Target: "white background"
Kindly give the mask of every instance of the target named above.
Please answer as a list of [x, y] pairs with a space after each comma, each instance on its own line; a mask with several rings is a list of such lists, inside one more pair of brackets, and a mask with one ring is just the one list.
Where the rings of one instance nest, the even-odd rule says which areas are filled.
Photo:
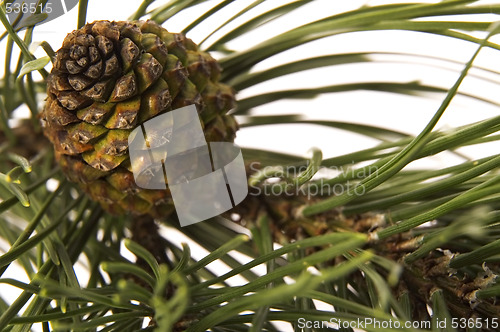
[[[445, 88], [452, 86], [463, 66], [475, 50], [476, 45], [454, 39], [420, 33], [395, 31], [343, 34], [304, 45], [258, 64], [256, 71], [306, 56], [359, 51], [402, 52], [435, 56], [458, 61], [463, 64], [453, 64], [429, 59], [405, 58], [409, 63], [389, 63], [393, 58], [379, 56], [380, 63], [372, 64], [343, 65], [309, 71], [264, 83], [240, 93], [240, 98], [259, 93], [290, 88], [313, 87], [349, 82], [372, 81], [394, 81], [407, 82], [416, 80]], [[439, 106], [444, 96], [440, 95], [430, 95], [425, 98], [411, 97], [375, 92], [363, 92], [358, 91], [325, 95], [313, 100], [291, 100], [273, 103], [255, 110], [255, 114], [273, 114], [304, 113], [310, 118], [317, 118], [373, 124], [395, 129], [415, 135], [424, 127]], [[322, 148], [325, 158], [372, 146], [377, 142], [365, 137], [311, 125], [280, 125], [281, 131], [276, 135], [275, 126], [239, 130], [236, 142], [243, 146], [258, 147], [304, 155], [310, 147], [315, 146]], [[392, 1], [343, 1], [317, 0], [303, 8], [278, 20], [270, 27], [259, 29], [231, 44], [236, 50], [255, 43], [301, 23], [358, 7], [364, 4], [376, 5]], [[497, 107], [469, 98], [458, 96], [438, 124], [438, 128], [454, 127], [492, 116], [498, 111]], [[123, 20], [128, 18], [141, 1], [131, 0], [108, 0], [104, 1], [90, 0], [87, 21], [102, 19]], [[47, 40], [56, 50], [68, 32], [76, 27], [77, 8], [64, 16], [36, 28], [35, 41]], [[459, 91], [471, 93], [490, 100], [497, 100], [499, 76], [473, 69]], [[194, 17], [207, 9], [208, 5], [203, 5], [164, 23], [164, 27], [173, 32], [179, 31], [191, 20], [185, 21], [185, 17]], [[485, 67], [498, 71], [499, 52], [484, 48], [476, 62], [477, 67]], [[201, 41], [213, 27], [224, 21], [219, 16], [187, 35], [196, 42]], [[232, 13], [250, 1], [240, 1], [233, 6], [228, 6], [226, 13]], [[485, 155], [475, 147], [463, 149], [474, 157]], [[261, 6], [262, 10], [285, 1], [269, 0]], [[472, 77], [473, 73], [494, 81], [490, 82]], [[479, 20], [492, 18], [484, 15], [474, 17]], [[483, 0], [477, 2], [483, 4], [499, 2]], [[44, 56], [43, 51], [39, 50], [37, 55]]]
[[[344, 34], [304, 45], [258, 64], [255, 70], [262, 70], [271, 66], [303, 57], [310, 57], [325, 54], [362, 51], [401, 52], [429, 55], [459, 61], [459, 64], [419, 58], [405, 58], [407, 63], [396, 63], [382, 62], [374, 64], [346, 65], [317, 69], [280, 79], [276, 79], [241, 92], [240, 98], [260, 93], [290, 88], [313, 87], [349, 82], [372, 81], [394, 81], [405, 82], [417, 80], [434, 85], [448, 88], [452, 86], [464, 64], [476, 49], [474, 44], [442, 37], [419, 33], [395, 31]], [[423, 129], [439, 106], [445, 96], [435, 94], [420, 98], [376, 92], [357, 92], [329, 94], [312, 100], [287, 100], [270, 104], [255, 110], [255, 115], [301, 113], [312, 119], [326, 119], [383, 126], [415, 135]], [[275, 126], [239, 130], [236, 142], [242, 146], [269, 149], [303, 155], [313, 146], [321, 148], [325, 157], [331, 157], [374, 146], [377, 141], [359, 135], [312, 125], [281, 125], [277, 131]], [[256, 30], [249, 35], [234, 42], [229, 46], [238, 49], [255, 43], [301, 23], [358, 7], [364, 4], [383, 4], [391, 1], [343, 1], [317, 0], [304, 8], [280, 19], [271, 27]], [[497, 106], [462, 96], [457, 96], [439, 123], [438, 128], [450, 128], [497, 115], [499, 110]], [[134, 11], [141, 1], [127, 0], [89, 0], [88, 21], [103, 19], [114, 20], [126, 20]], [[474, 68], [459, 90], [498, 102], [500, 76]], [[66, 34], [76, 27], [77, 13], [77, 7], [63, 16], [35, 29], [34, 41], [47, 40], [56, 51]], [[484, 48], [475, 64], [479, 67], [484, 67], [500, 72], [500, 53]], [[463, 161], [450, 153], [444, 153], [423, 162], [415, 162], [412, 167], [440, 167]], [[189, 11], [189, 21], [181, 16], [165, 23], [164, 27], [173, 32], [179, 31], [199, 13], [207, 10], [207, 6], [203, 5]], [[463, 153], [475, 158], [492, 154], [499, 150], [500, 144], [492, 143], [486, 148], [473, 147], [459, 149]], [[224, 21], [220, 17], [207, 22], [188, 36], [199, 43], [214, 26]], [[7, 290], [12, 293], [11, 300], [15, 299], [18, 290], [1, 285], [0, 290], [3, 296]], [[13, 265], [3, 277], [19, 277], [19, 271]], [[263, 10], [283, 1], [269, 0], [262, 6]], [[215, 264], [214, 269], [220, 272], [227, 267]], [[85, 281], [84, 268], [80, 267], [78, 273], [82, 273], [81, 282]], [[242, 8], [240, 1], [228, 11], [234, 13], [234, 7]], [[203, 257], [204, 251], [195, 247], [194, 251]], [[483, 4], [499, 2], [482, 0], [477, 2]], [[44, 56], [43, 50], [38, 49], [35, 55]], [[164, 233], [172, 239], [172, 229]], [[2, 243], [0, 248], [7, 249], [6, 243]], [[478, 20], [492, 17], [474, 17]], [[377, 58], [390, 61], [395, 58]], [[183, 237], [175, 235], [180, 243]]]
[[[420, 33], [396, 31], [382, 31], [376, 32], [343, 34], [307, 44], [269, 59], [257, 65], [255, 70], [261, 70], [296, 59], [334, 53], [375, 51], [382, 52], [401, 52], [428, 55], [458, 61], [454, 63], [428, 59], [407, 57], [394, 64], [395, 57], [374, 56], [378, 63], [343, 65], [313, 70], [269, 81], [241, 92], [239, 98], [277, 90], [311, 87], [353, 82], [388, 81], [410, 82], [416, 81], [446, 88], [451, 88], [464, 64], [476, 49], [475, 44], [438, 36]], [[255, 115], [301, 113], [312, 119], [325, 119], [377, 125], [416, 135], [422, 130], [439, 106], [444, 96], [431, 93], [424, 98], [365, 91], [356, 91], [343, 93], [328, 94], [311, 100], [285, 100], [254, 109]], [[303, 155], [313, 146], [321, 148], [326, 158], [373, 146], [377, 141], [362, 136], [313, 125], [279, 125], [280, 131], [275, 130], [276, 126], [270, 126], [239, 130], [236, 142], [243, 146], [263, 148]], [[230, 44], [234, 49], [241, 49], [300, 24], [339, 12], [356, 8], [365, 4], [372, 5], [387, 3], [392, 1], [344, 1], [316, 0], [303, 8], [281, 18], [271, 25], [254, 31], [248, 35]], [[495, 106], [469, 98], [457, 96], [439, 123], [437, 128], [447, 128], [465, 124], [495, 115], [498, 110]], [[103, 19], [114, 20], [125, 20], [131, 15], [140, 2], [136, 0], [89, 0], [88, 21]], [[66, 34], [76, 27], [77, 13], [77, 7], [64, 16], [35, 28], [34, 41], [46, 40], [57, 50]], [[497, 100], [499, 75], [473, 69], [462, 85], [460, 91], [473, 94], [489, 100]], [[163, 26], [173, 32], [179, 31], [200, 13], [207, 10], [210, 1], [166, 22]], [[499, 53], [485, 47], [475, 63], [477, 67], [485, 67], [499, 72]], [[199, 43], [216, 26], [223, 22], [222, 14], [194, 30], [187, 36]], [[252, 11], [258, 12], [287, 1], [269, 0]], [[461, 149], [472, 157], [484, 156], [484, 150], [474, 147]], [[239, 1], [225, 10], [226, 15], [233, 13], [250, 2]], [[474, 16], [476, 20], [491, 19], [490, 15]], [[480, 4], [495, 3], [499, 1], [481, 0]], [[44, 56], [43, 50], [39, 49], [35, 55]], [[456, 162], [461, 160], [445, 160], [445, 162]], [[475, 74], [490, 81], [475, 77]], [[454, 157], [446, 155], [445, 159]]]

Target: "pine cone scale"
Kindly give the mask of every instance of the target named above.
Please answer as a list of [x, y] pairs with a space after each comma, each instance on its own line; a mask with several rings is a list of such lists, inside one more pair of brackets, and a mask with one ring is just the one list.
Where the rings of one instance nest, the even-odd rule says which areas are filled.
[[[152, 21], [111, 22], [107, 21], [96, 21], [68, 34], [56, 56], [53, 68], [47, 82], [48, 97], [42, 116], [44, 132], [54, 145], [57, 159], [68, 178], [77, 183], [95, 200], [111, 213], [122, 213], [149, 214], [156, 217], [167, 215], [174, 210], [169, 190], [144, 189], [137, 186], [131, 171], [131, 162], [128, 150], [128, 138], [133, 129], [156, 116], [174, 109], [193, 104], [197, 107], [208, 140], [219, 140], [232, 141], [238, 127], [233, 118], [226, 113], [234, 106], [234, 93], [231, 88], [218, 82], [220, 75], [220, 67], [210, 55], [199, 50], [195, 43], [181, 34], [171, 33]], [[164, 141], [165, 137], [150, 137], [152, 143]]]

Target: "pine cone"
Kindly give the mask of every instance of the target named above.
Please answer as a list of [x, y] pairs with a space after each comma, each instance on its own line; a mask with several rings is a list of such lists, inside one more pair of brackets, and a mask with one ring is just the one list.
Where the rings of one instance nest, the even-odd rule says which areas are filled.
[[134, 182], [128, 150], [128, 135], [133, 129], [157, 115], [191, 104], [195, 104], [202, 121], [207, 141], [233, 141], [238, 126], [232, 116], [226, 114], [234, 105], [234, 92], [229, 86], [219, 83], [220, 68], [215, 60], [208, 54], [199, 50], [193, 42], [181, 34], [171, 33], [152, 21], [124, 21], [118, 22], [96, 21], [68, 34], [57, 54], [52, 71], [47, 80], [47, 101], [41, 118], [45, 134], [54, 145], [56, 157], [67, 177], [78, 184], [95, 200], [100, 202], [104, 209], [114, 214], [129, 212], [137, 214], [149, 214], [154, 217], [165, 216], [173, 212], [173, 203], [168, 190], [152, 190], [139, 188]]

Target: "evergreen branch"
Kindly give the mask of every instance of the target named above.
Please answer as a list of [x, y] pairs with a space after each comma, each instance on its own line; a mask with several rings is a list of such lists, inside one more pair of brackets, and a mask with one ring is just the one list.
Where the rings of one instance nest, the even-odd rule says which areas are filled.
[[[485, 44], [491, 36], [497, 33], [497, 27], [494, 28], [479, 46], [474, 54], [468, 62], [453, 86], [448, 92], [445, 98], [436, 113], [421, 133], [395, 157], [386, 163], [378, 170], [377, 174], [373, 174], [362, 180], [356, 187], [356, 189], [363, 188], [363, 192], [368, 192], [379, 185], [402, 169], [411, 159], [429, 140], [432, 130], [447, 108], [453, 98], [457, 93], [459, 87], [467, 75], [474, 61]], [[349, 202], [356, 196], [356, 192], [350, 191], [348, 193], [340, 196], [334, 197], [312, 206], [306, 207], [301, 211], [305, 216], [309, 216]]]

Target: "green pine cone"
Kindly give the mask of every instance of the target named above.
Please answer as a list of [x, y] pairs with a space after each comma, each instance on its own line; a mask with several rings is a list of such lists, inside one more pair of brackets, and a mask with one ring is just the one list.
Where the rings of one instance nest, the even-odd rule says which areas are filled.
[[96, 21], [68, 34], [57, 54], [52, 71], [47, 80], [47, 101], [41, 118], [45, 134], [54, 145], [56, 158], [67, 177], [78, 184], [107, 211], [114, 214], [132, 213], [137, 214], [149, 214], [155, 217], [169, 215], [174, 209], [169, 190], [152, 190], [140, 188], [135, 184], [128, 151], [128, 135], [135, 127], [158, 115], [188, 105], [195, 104], [202, 120], [207, 141], [233, 141], [237, 127], [234, 117], [226, 114], [234, 105], [234, 92], [230, 87], [219, 82], [220, 68], [215, 60], [208, 54], [199, 50], [193, 42], [181, 34], [171, 33], [152, 21]]

